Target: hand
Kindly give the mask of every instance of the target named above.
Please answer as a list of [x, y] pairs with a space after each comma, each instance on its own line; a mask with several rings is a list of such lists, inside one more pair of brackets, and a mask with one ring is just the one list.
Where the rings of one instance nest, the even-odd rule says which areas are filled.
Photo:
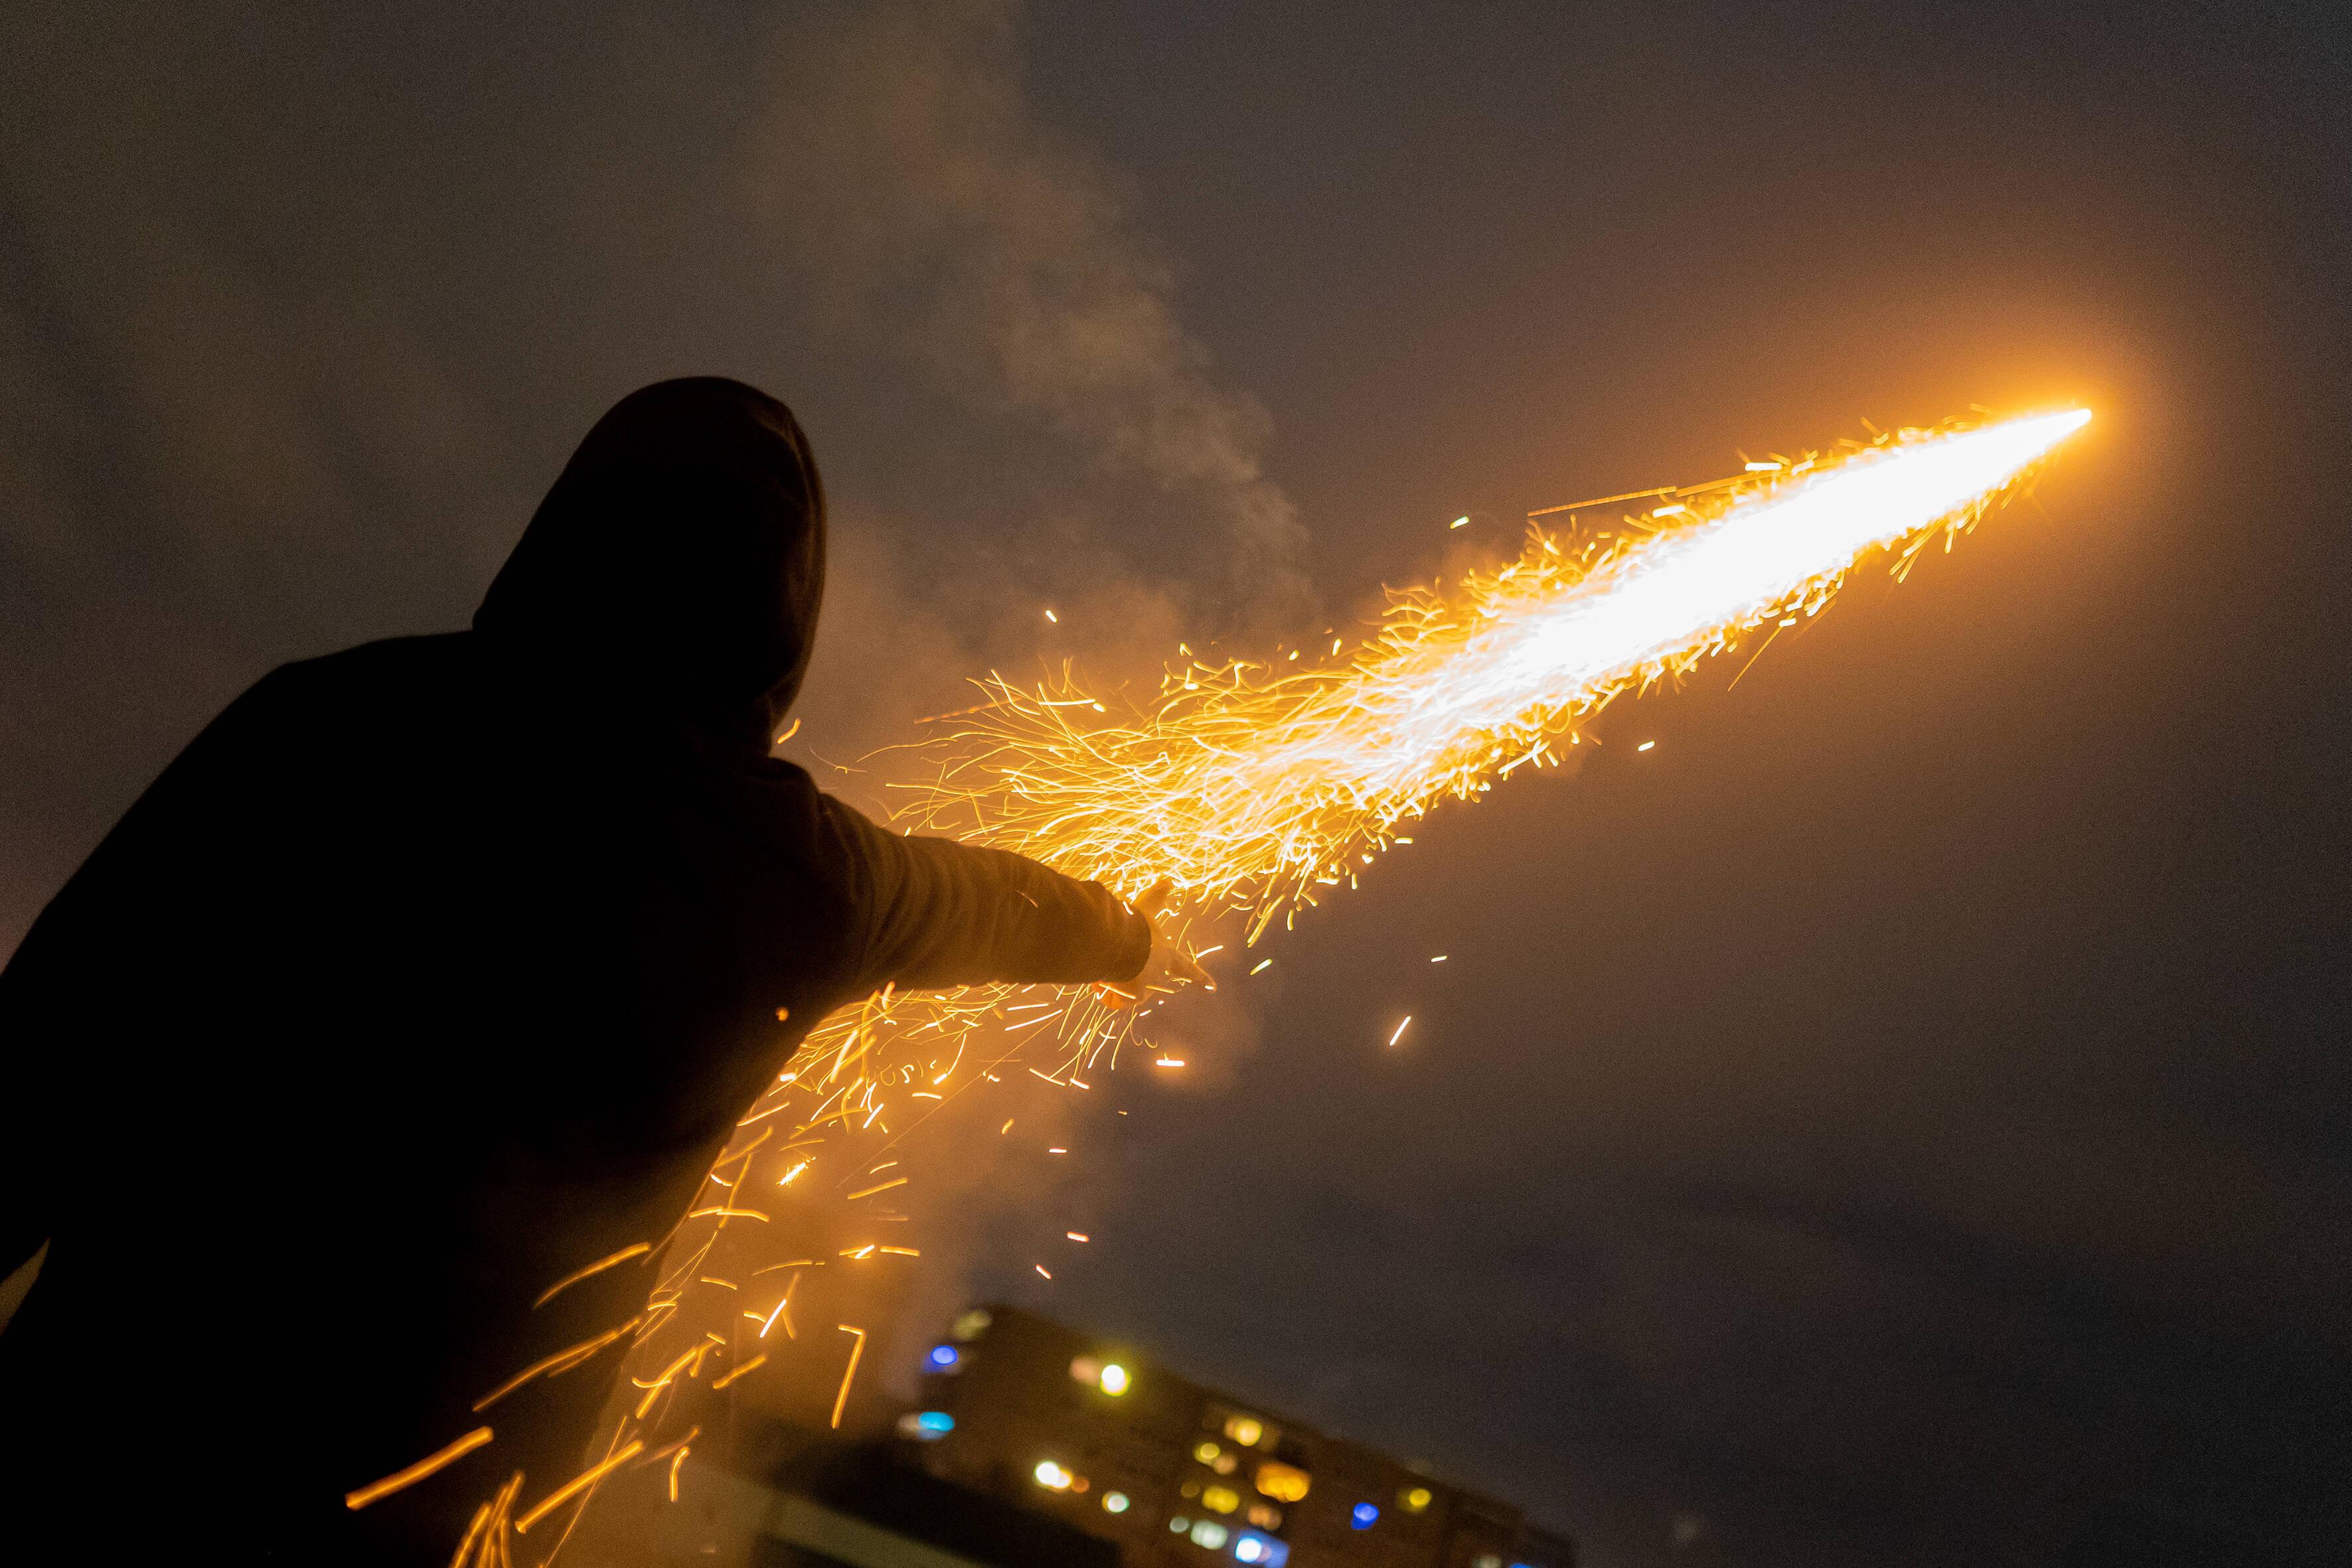
[[1172, 901], [1173, 879], [1163, 878], [1136, 901], [1135, 908], [1153, 923], [1150, 947], [1140, 972], [1131, 979], [1118, 983], [1100, 983], [1095, 987], [1097, 998], [1114, 1010], [1133, 1006], [1149, 995], [1171, 994], [1185, 984], [1196, 984], [1212, 992], [1216, 988], [1213, 980], [1192, 957], [1163, 933], [1154, 917], [1166, 913]]

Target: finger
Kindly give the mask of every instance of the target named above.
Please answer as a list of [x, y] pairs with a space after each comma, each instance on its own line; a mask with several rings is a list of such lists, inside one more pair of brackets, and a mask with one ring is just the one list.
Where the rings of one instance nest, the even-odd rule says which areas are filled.
[[1140, 897], [1136, 906], [1139, 910], [1148, 915], [1155, 915], [1164, 911], [1171, 904], [1174, 883], [1171, 877], [1162, 876]]

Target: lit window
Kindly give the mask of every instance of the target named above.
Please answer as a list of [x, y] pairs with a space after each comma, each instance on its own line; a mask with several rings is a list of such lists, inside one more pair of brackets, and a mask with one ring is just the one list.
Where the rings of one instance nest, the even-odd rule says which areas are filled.
[[1211, 1468], [1220, 1476], [1232, 1475], [1237, 1467], [1237, 1458], [1230, 1453], [1222, 1453], [1211, 1463]]
[[1380, 1509], [1370, 1502], [1360, 1502], [1353, 1506], [1350, 1515], [1351, 1526], [1357, 1530], [1367, 1530], [1376, 1523], [1380, 1516]]
[[1283, 1542], [1252, 1531], [1241, 1534], [1234, 1542], [1233, 1554], [1237, 1562], [1257, 1565], [1261, 1568], [1284, 1568], [1288, 1557], [1288, 1546]]
[[1399, 1495], [1400, 1503], [1407, 1512], [1417, 1513], [1424, 1511], [1434, 1499], [1429, 1488], [1416, 1486], [1403, 1490]]
[[1070, 1374], [1073, 1379], [1085, 1384], [1093, 1384], [1098, 1381], [1101, 1370], [1099, 1362], [1094, 1358], [1082, 1356], [1074, 1360], [1070, 1364]]
[[1100, 1370], [1098, 1386], [1104, 1394], [1113, 1396], [1122, 1395], [1129, 1385], [1129, 1374], [1122, 1365], [1114, 1363], [1104, 1364]]
[[1310, 1479], [1307, 1472], [1296, 1467], [1273, 1461], [1260, 1463], [1255, 1474], [1255, 1484], [1259, 1492], [1278, 1501], [1295, 1503], [1307, 1496], [1310, 1489]]
[[1263, 1423], [1252, 1416], [1237, 1415], [1228, 1418], [1223, 1426], [1225, 1436], [1244, 1447], [1255, 1447], [1265, 1434]]
[[1169, 1528], [1172, 1533], [1184, 1534], [1189, 1531], [1191, 1521], [1183, 1516], [1174, 1516], [1170, 1520]]
[[983, 1309], [972, 1309], [962, 1313], [954, 1320], [951, 1328], [951, 1337], [961, 1342], [971, 1342], [984, 1334], [992, 1322], [992, 1315]]
[[956, 1423], [952, 1415], [945, 1411], [922, 1411], [917, 1417], [917, 1423], [922, 1430], [937, 1435], [944, 1435], [954, 1430]]
[[1123, 1514], [1130, 1507], [1130, 1500], [1125, 1493], [1116, 1490], [1109, 1490], [1104, 1496], [1100, 1504], [1105, 1511], [1113, 1515]]
[[1492, 1553], [1484, 1553], [1474, 1560], [1473, 1568], [1503, 1568], [1502, 1560], [1498, 1555]]
[[1203, 1520], [1192, 1524], [1189, 1537], [1197, 1545], [1213, 1550], [1222, 1547], [1230, 1536], [1226, 1527], [1213, 1521]]
[[1193, 1451], [1193, 1457], [1196, 1461], [1204, 1465], [1213, 1464], [1222, 1452], [1218, 1445], [1213, 1442], [1203, 1441], [1196, 1446]]
[[1200, 1481], [1188, 1480], [1180, 1488], [1181, 1495], [1187, 1500], [1197, 1498], [1202, 1489]]
[[1033, 1474], [1037, 1484], [1050, 1490], [1060, 1491], [1068, 1489], [1076, 1478], [1068, 1469], [1050, 1458], [1040, 1462]]
[[1215, 1513], [1229, 1514], [1237, 1510], [1241, 1500], [1239, 1493], [1230, 1487], [1212, 1486], [1203, 1490], [1201, 1500], [1203, 1507]]
[[1281, 1510], [1266, 1503], [1253, 1503], [1246, 1510], [1245, 1517], [1251, 1525], [1268, 1530], [1277, 1530], [1281, 1527], [1283, 1517]]

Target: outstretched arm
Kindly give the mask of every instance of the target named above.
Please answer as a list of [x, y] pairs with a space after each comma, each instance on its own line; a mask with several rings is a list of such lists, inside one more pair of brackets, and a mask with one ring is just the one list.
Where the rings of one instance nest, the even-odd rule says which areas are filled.
[[901, 837], [877, 826], [853, 809], [827, 798], [824, 805], [837, 847], [849, 868], [856, 905], [864, 915], [862, 984], [921, 988], [997, 982], [1070, 984], [1137, 982], [1154, 949], [1150, 920], [1100, 884], [1069, 878], [1018, 855], [935, 837]]

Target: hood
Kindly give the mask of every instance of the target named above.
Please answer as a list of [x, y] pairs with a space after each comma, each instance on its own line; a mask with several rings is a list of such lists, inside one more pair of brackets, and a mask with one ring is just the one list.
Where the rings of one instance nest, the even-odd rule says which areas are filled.
[[710, 738], [767, 745], [798, 691], [814, 640], [824, 569], [824, 510], [821, 482], [805, 437], [786, 405], [751, 386], [719, 377], [656, 383], [621, 400], [595, 424], [565, 466], [478, 607], [472, 625], [484, 638], [556, 674], [688, 721]]

